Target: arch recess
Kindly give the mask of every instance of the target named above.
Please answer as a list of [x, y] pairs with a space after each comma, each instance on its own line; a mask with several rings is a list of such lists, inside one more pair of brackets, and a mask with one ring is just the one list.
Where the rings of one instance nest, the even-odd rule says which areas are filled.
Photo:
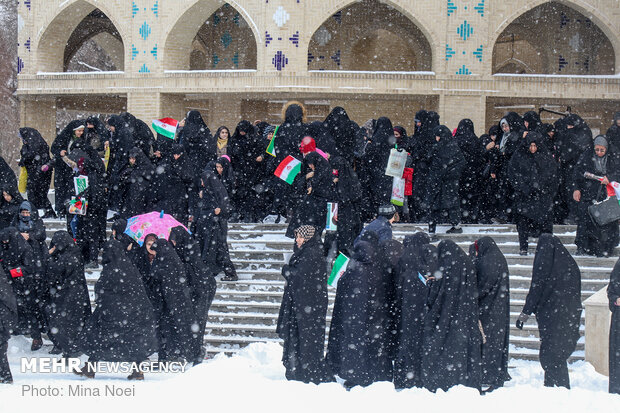
[[[424, 69], [413, 69], [429, 71], [436, 66], [437, 50], [439, 43], [438, 37], [429, 27], [433, 26], [428, 22], [424, 21], [425, 17], [422, 13], [416, 15], [411, 9], [411, 2], [396, 0], [342, 0], [333, 2], [321, 19], [311, 22], [309, 31], [312, 35], [307, 44], [309, 66], [311, 70], [311, 50], [316, 40], [316, 34], [332, 21], [340, 21], [345, 18], [349, 9], [359, 7], [374, 10], [378, 8], [382, 10], [390, 9], [403, 17], [413, 27], [409, 32], [413, 31], [428, 46], [429, 62]], [[378, 27], [375, 21], [371, 23], [379, 33], [368, 33], [369, 37], [366, 41], [371, 43], [379, 41], [383, 38], [389, 38], [394, 35], [402, 36], [407, 34], [407, 28], [395, 25], [388, 22], [386, 26]], [[359, 48], [362, 38], [356, 38], [355, 42]], [[365, 27], [358, 27], [355, 34], [359, 34]], [[407, 55], [413, 51], [404, 49], [401, 51]], [[355, 44], [349, 44], [348, 48], [353, 48]], [[330, 59], [330, 55], [325, 58]]]
[[[581, 16], [575, 19], [570, 16], [563, 17], [560, 24], [566, 24], [577, 22], [590, 25], [584, 33], [598, 30], [610, 45], [611, 63], [606, 65], [607, 70], [603, 64], [603, 73], [590, 73], [594, 74], [613, 74], [618, 72], [620, 64], [620, 38], [617, 25], [612, 22], [595, 8], [583, 0], [528, 0], [511, 15], [500, 23], [492, 34], [490, 43], [493, 47], [493, 61], [492, 72], [496, 74], [497, 60], [506, 60], [505, 56], [496, 59], [496, 52], [497, 46], [508, 33], [507, 30], [529, 16], [535, 16], [540, 20], [541, 11], [555, 9], [559, 14], [563, 10], [569, 10], [568, 14], [577, 14]], [[534, 37], [540, 40], [544, 38], [549, 42], [549, 37], [537, 32]], [[572, 44], [575, 49], [579, 49], [579, 46], [574, 46], [580, 41], [573, 39]], [[553, 56], [557, 59], [558, 67], [560, 60], [559, 56]], [[564, 71], [568, 74], [588, 74], [586, 73], [572, 73]], [[516, 57], [518, 61], [522, 57]], [[544, 28], [544, 24], [540, 26]]]
[[[36, 72], [63, 72], [66, 68], [66, 57], [71, 58], [79, 48], [72, 47], [71, 37], [75, 34], [74, 40], [84, 43], [95, 38], [103, 33], [110, 34], [122, 43], [122, 56], [114, 59], [117, 63], [126, 61], [127, 49], [126, 34], [117, 20], [113, 10], [103, 2], [93, 2], [89, 0], [76, 0], [65, 2], [60, 10], [48, 18], [47, 22], [40, 31], [40, 35], [33, 42], [36, 53]], [[88, 17], [102, 15], [111, 23], [101, 24], [90, 35], [87, 30], [79, 30], [80, 25]], [[100, 47], [106, 48], [109, 43], [110, 38], [102, 37]], [[118, 50], [118, 46], [111, 48]]]
[[[258, 27], [247, 11], [235, 1], [207, 0], [200, 0], [187, 7], [165, 32], [166, 36], [163, 58], [164, 70], [190, 70], [193, 56], [198, 60], [206, 62], [212, 56], [207, 56], [207, 51], [200, 47], [196, 47], [196, 38], [213, 17], [214, 13], [225, 10], [227, 6], [231, 6], [241, 18], [241, 23], [246, 24], [251, 30], [256, 53], [260, 50], [259, 44], [262, 40]], [[252, 70], [257, 68], [258, 55], [253, 59]], [[229, 42], [224, 39], [215, 39], [218, 41]], [[217, 68], [217, 67], [205, 67], [209, 69]]]

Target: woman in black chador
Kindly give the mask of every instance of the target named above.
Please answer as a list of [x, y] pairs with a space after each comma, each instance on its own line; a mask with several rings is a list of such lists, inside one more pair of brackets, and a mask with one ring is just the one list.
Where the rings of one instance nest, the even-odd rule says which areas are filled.
[[543, 143], [542, 136], [536, 132], [529, 132], [525, 139], [526, 144], [519, 147], [510, 161], [508, 169], [508, 178], [514, 189], [514, 200], [513, 209], [519, 235], [520, 255], [527, 255], [528, 249], [528, 237], [536, 237], [543, 233], [551, 233], [553, 229], [553, 201], [559, 185], [557, 164]]
[[294, 253], [289, 262], [282, 270], [282, 275], [286, 280], [286, 284], [278, 318], [277, 331], [280, 338], [284, 340], [283, 363], [286, 369], [286, 379], [291, 380], [296, 380], [308, 383], [312, 382], [317, 384], [327, 380], [324, 356], [324, 348], [327, 307], [328, 303], [327, 290], [327, 277], [320, 237], [315, 231], [314, 227], [305, 225], [295, 229], [295, 244]]
[[0, 232], [0, 256], [1, 264], [9, 280], [17, 299], [18, 317], [18, 326], [13, 334], [30, 334], [33, 340], [31, 349], [35, 351], [41, 348], [42, 342], [41, 333], [44, 327], [40, 320], [44, 319], [42, 311], [37, 302], [37, 296], [29, 292], [36, 291], [35, 264], [35, 258], [31, 247], [15, 227], [8, 227]]
[[480, 206], [480, 199], [483, 188], [481, 176], [484, 166], [485, 149], [482, 145], [481, 141], [476, 135], [474, 131], [474, 123], [469, 119], [464, 119], [459, 122], [454, 138], [462, 153], [465, 159], [466, 164], [460, 179], [459, 188], [459, 195], [463, 212], [463, 221], [469, 223], [477, 223], [479, 218]]
[[[95, 286], [96, 307], [79, 338], [79, 350], [89, 356], [89, 361], [134, 362], [139, 363], [146, 360], [153, 352], [157, 351], [157, 342], [154, 312], [137, 269], [129, 259], [121, 242], [116, 240], [110, 240], [104, 245], [102, 258], [103, 270]], [[88, 364], [81, 372], [88, 377], [95, 377]], [[135, 373], [128, 377], [133, 380], [144, 378], [140, 373]]]
[[222, 181], [216, 174], [211, 172], [204, 172], [201, 179], [201, 189], [197, 205], [193, 207], [194, 213], [196, 238], [201, 252], [202, 258], [212, 273], [217, 274], [223, 269], [225, 276], [222, 281], [236, 281], [238, 277], [234, 266], [230, 258], [227, 241], [228, 222], [231, 212], [230, 198]]
[[[155, 256], [150, 270], [151, 286], [150, 296], [158, 321], [159, 350], [158, 355], [161, 361], [184, 359], [192, 362], [196, 357], [195, 350], [195, 341], [200, 330], [192, 302], [189, 282], [185, 267], [176, 253], [172, 244], [164, 239], [146, 239], [145, 244], [147, 252]], [[153, 238], [149, 234], [148, 238]]]
[[188, 279], [191, 297], [194, 308], [199, 325], [199, 330], [195, 342], [195, 353], [194, 364], [200, 364], [205, 356], [205, 352], [203, 348], [204, 336], [209, 309], [216, 293], [216, 284], [215, 275], [207, 267], [202, 260], [199, 248], [185, 228], [180, 226], [172, 229], [170, 235], [170, 241], [179, 257], [184, 264]]
[[539, 357], [541, 365], [545, 372], [544, 385], [549, 387], [560, 386], [570, 388], [567, 360], [575, 349], [579, 334], [581, 307], [581, 276], [579, 268], [572, 257], [557, 237], [550, 234], [542, 234], [539, 239], [533, 266], [532, 282], [522, 311], [516, 323], [517, 328], [522, 329], [530, 314], [536, 314], [541, 343]]
[[71, 166], [62, 159], [71, 153], [76, 142], [85, 139], [83, 136], [85, 129], [84, 120], [73, 120], [67, 124], [63, 130], [59, 133], [52, 143], [50, 150], [53, 156], [54, 172], [55, 203], [58, 214], [63, 217], [67, 215], [65, 204], [70, 200], [72, 195], [75, 195], [74, 190], [73, 178], [74, 174]]
[[[588, 213], [588, 207], [594, 203], [605, 200], [607, 196], [606, 185], [613, 181], [620, 182], [620, 155], [619, 148], [609, 144], [608, 137], [599, 134], [594, 141], [594, 148], [583, 153], [575, 167], [574, 176], [574, 187], [573, 198], [577, 203], [577, 232], [575, 242], [578, 248], [577, 255], [590, 254], [599, 256], [612, 255], [614, 248], [618, 245], [619, 235], [618, 222], [616, 221], [603, 226], [598, 226]], [[602, 182], [583, 177], [586, 172], [605, 178]]]
[[397, 389], [416, 387], [422, 387], [421, 367], [424, 325], [424, 319], [426, 315], [429, 289], [434, 281], [438, 269], [437, 264], [437, 248], [429, 244], [431, 238], [425, 233], [419, 232], [404, 239], [404, 252], [397, 266], [396, 281], [396, 314], [397, 348], [394, 363], [394, 384]]
[[[38, 209], [45, 209], [45, 214], [43, 218], [56, 217], [55, 213], [47, 196], [50, 186], [52, 175], [52, 171], [49, 167], [50, 160], [49, 151], [49, 146], [37, 130], [32, 128], [20, 128], [19, 133], [23, 143], [20, 154], [19, 166], [26, 168], [28, 174], [27, 185], [27, 193], [29, 201]], [[48, 168], [44, 172], [42, 168], [45, 164]]]
[[424, 321], [424, 335], [421, 366], [422, 380], [424, 387], [433, 392], [439, 389], [446, 391], [457, 384], [481, 390], [481, 353], [482, 335], [479, 327], [476, 278], [474, 266], [468, 256], [452, 240], [444, 240], [438, 244], [438, 267], [443, 276], [432, 286], [428, 304], [429, 308]]
[[48, 268], [48, 275], [50, 299], [47, 312], [50, 338], [56, 348], [65, 357], [75, 356], [79, 351], [76, 341], [77, 336], [82, 330], [91, 313], [90, 299], [84, 273], [84, 268], [81, 253], [69, 233], [65, 231], [59, 231], [54, 234], [51, 242], [50, 257]]
[[463, 233], [460, 226], [461, 218], [459, 194], [459, 184], [461, 175], [466, 163], [465, 159], [448, 128], [444, 125], [436, 127], [433, 131], [435, 137], [426, 190], [426, 204], [430, 207], [429, 226], [429, 233], [434, 234], [436, 229], [436, 224], [447, 220], [452, 226], [446, 233]]
[[487, 392], [503, 386], [505, 381], [512, 379], [508, 373], [508, 357], [510, 313], [509, 272], [506, 259], [492, 238], [488, 237], [482, 237], [470, 246], [470, 255], [476, 268], [478, 293], [479, 319], [486, 339], [482, 346], [482, 385], [488, 385]]
[[17, 326], [18, 315], [17, 304], [14, 292], [8, 281], [4, 268], [0, 267], [0, 384], [11, 384], [13, 381], [7, 357], [8, 341], [13, 333], [13, 329]]
[[350, 388], [358, 385], [367, 386], [377, 381], [392, 381], [392, 366], [382, 338], [373, 334], [381, 328], [386, 310], [385, 297], [377, 296], [377, 291], [382, 289], [382, 273], [378, 261], [378, 245], [365, 241], [358, 241], [353, 248], [353, 254], [346, 271], [338, 282], [337, 292], [330, 329], [327, 356], [328, 365], [333, 373], [345, 380], [345, 387]]
[[609, 392], [612, 393], [620, 394], [620, 259], [614, 267], [611, 273], [609, 285], [607, 291], [609, 302], [609, 307], [612, 313], [609, 342]]

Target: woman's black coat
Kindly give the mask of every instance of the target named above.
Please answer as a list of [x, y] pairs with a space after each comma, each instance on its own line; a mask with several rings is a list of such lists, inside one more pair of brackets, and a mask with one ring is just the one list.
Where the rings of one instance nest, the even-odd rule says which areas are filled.
[[55, 251], [51, 255], [48, 265], [49, 301], [46, 311], [48, 319], [50, 339], [66, 355], [73, 355], [80, 350], [77, 344], [77, 338], [91, 314], [91, 308], [88, 289], [85, 277], [82, 256], [69, 233], [65, 231], [57, 231], [51, 241], [51, 247], [55, 247]]
[[498, 387], [503, 386], [504, 382], [510, 380], [508, 372], [510, 307], [509, 272], [506, 259], [491, 237], [482, 237], [470, 246], [470, 255], [476, 268], [478, 292], [479, 317], [486, 339], [482, 346], [482, 384]]
[[196, 361], [202, 360], [204, 356], [202, 349], [206, 324], [208, 317], [208, 311], [215, 296], [217, 285], [214, 273], [209, 270], [202, 260], [198, 244], [192, 238], [185, 228], [181, 227], [176, 227], [171, 230], [170, 239], [179, 258], [183, 262], [188, 279], [193, 306], [199, 325], [199, 331], [195, 341]]
[[543, 367], [550, 359], [555, 361], [560, 360], [566, 361], [575, 349], [576, 344], [579, 337], [580, 318], [582, 309], [581, 302], [581, 278], [580, 269], [573, 258], [557, 237], [550, 234], [542, 234], [539, 239], [533, 265], [532, 282], [522, 312], [529, 315], [536, 314], [541, 343], [540, 360]]
[[424, 320], [427, 310], [427, 304], [429, 285], [426, 279], [433, 276], [437, 270], [437, 252], [436, 247], [430, 245], [430, 239], [427, 234], [419, 232], [404, 238], [404, 252], [398, 263], [396, 270], [396, 321], [397, 341], [396, 356], [394, 362], [394, 384], [397, 389], [415, 387], [422, 387], [421, 372], [421, 367], [424, 325]]
[[[553, 201], [559, 185], [558, 166], [544, 145], [541, 136], [536, 132], [529, 132], [524, 143], [515, 153], [510, 161], [508, 169], [508, 178], [514, 190], [515, 195], [514, 206], [515, 212], [541, 225], [550, 222], [552, 218]], [[530, 143], [535, 143], [538, 149], [535, 154], [530, 153], [529, 149]]]
[[334, 374], [347, 381], [349, 385], [367, 386], [377, 381], [392, 381], [392, 366], [381, 335], [375, 335], [383, 326], [386, 311], [385, 306], [385, 297], [378, 296], [382, 282], [382, 275], [378, 260], [377, 247], [366, 241], [359, 241], [354, 245], [352, 257], [346, 271], [338, 282], [329, 336], [327, 358], [328, 364]]
[[17, 302], [14, 291], [9, 282], [4, 269], [0, 265], [0, 344], [7, 342], [18, 324], [18, 311]]
[[35, 205], [37, 209], [45, 209], [51, 212], [51, 206], [47, 196], [51, 181], [52, 173], [52, 169], [45, 171], [40, 170], [42, 166], [50, 163], [49, 146], [37, 130], [32, 128], [20, 128], [19, 132], [23, 140], [23, 145], [21, 149], [20, 156], [19, 166], [26, 168], [28, 174], [27, 185], [27, 192], [29, 200]]
[[156, 256], [150, 271], [150, 276], [155, 287], [153, 305], [155, 313], [158, 319], [159, 347], [158, 355], [160, 360], [176, 359], [181, 358], [188, 360], [194, 360], [196, 356], [195, 351], [195, 343], [199, 328], [192, 302], [188, 275], [182, 262], [176, 253], [171, 243], [164, 239], [157, 239], [151, 248], [156, 251]]
[[133, 147], [133, 136], [129, 126], [119, 115], [112, 115], [108, 121], [108, 125], [115, 127], [115, 131], [110, 134], [110, 158], [107, 167], [107, 173], [109, 181], [110, 191], [110, 208], [116, 210], [120, 210], [123, 200], [123, 188], [121, 188], [121, 173], [128, 164], [129, 154]]
[[152, 306], [148, 298], [138, 270], [129, 259], [120, 241], [110, 240], [105, 244], [102, 261], [103, 270], [95, 286], [96, 307], [79, 338], [79, 350], [94, 360], [100, 361], [141, 362], [157, 350], [156, 322]]
[[320, 237], [317, 233], [313, 238], [303, 244], [301, 248], [295, 247], [295, 251], [288, 264], [283, 267], [282, 274], [286, 281], [278, 318], [277, 329], [278, 336], [284, 340], [283, 363], [286, 369], [286, 377], [290, 380], [319, 383], [327, 379], [324, 357], [326, 315], [328, 302], [327, 289], [327, 275]]
[[609, 307], [612, 314], [610, 327], [609, 348], [609, 392], [612, 393], [620, 394], [620, 307], [616, 303], [620, 296], [620, 259], [615, 265], [610, 275], [610, 280], [607, 292], [609, 303]]
[[438, 270], [442, 276], [431, 289], [435, 291], [429, 299], [429, 308], [424, 321], [424, 334], [421, 370], [424, 387], [432, 391], [439, 389], [446, 391], [455, 385], [463, 385], [481, 390], [481, 350], [482, 338], [478, 323], [478, 299], [475, 269], [469, 257], [452, 240], [443, 240], [438, 246]]
[[447, 127], [441, 126], [436, 128], [433, 133], [436, 136], [440, 136], [440, 141], [435, 143], [431, 157], [429, 172], [428, 174], [426, 204], [433, 210], [446, 210], [460, 207], [459, 190], [459, 183], [462, 172], [466, 165], [465, 159], [462, 153]]

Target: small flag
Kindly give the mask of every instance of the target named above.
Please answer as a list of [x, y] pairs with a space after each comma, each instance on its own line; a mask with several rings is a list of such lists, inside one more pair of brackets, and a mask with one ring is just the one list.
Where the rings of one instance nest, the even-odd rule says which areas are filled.
[[301, 162], [295, 158], [293, 156], [289, 155], [282, 161], [273, 174], [285, 181], [290, 185], [292, 184], [296, 176], [300, 173], [301, 169]]
[[616, 196], [620, 201], [620, 183], [616, 182], [617, 181], [612, 181], [607, 186], [608, 197], [609, 196]]
[[328, 285], [332, 287], [336, 285], [339, 280], [345, 272], [349, 263], [350, 259], [344, 255], [345, 254], [340, 253], [335, 262], [328, 280]]
[[337, 231], [337, 223], [338, 207], [338, 203], [327, 202], [327, 213], [326, 230], [329, 231]]
[[76, 195], [78, 195], [85, 191], [88, 187], [89, 185], [88, 176], [80, 175], [81, 176], [74, 177], [74, 187]]
[[174, 119], [170, 118], [162, 118], [164, 119], [154, 120], [152, 122], [153, 129], [159, 134], [168, 138], [173, 139], [175, 137], [178, 125], [178, 121]]
[[266, 153], [270, 155], [275, 157], [276, 156], [275, 151], [275, 140], [279, 127], [278, 125], [275, 129], [269, 144], [266, 150]]

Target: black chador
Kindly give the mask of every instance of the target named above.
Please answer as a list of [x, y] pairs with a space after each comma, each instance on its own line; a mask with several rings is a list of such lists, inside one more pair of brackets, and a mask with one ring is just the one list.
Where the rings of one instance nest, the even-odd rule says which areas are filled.
[[177, 359], [194, 360], [195, 356], [195, 341], [200, 329], [193, 308], [188, 278], [185, 268], [170, 242], [164, 239], [157, 239], [150, 248], [156, 253], [150, 273], [155, 290], [153, 305], [156, 309], [156, 313], [158, 317], [159, 347], [158, 355], [160, 360], [173, 360]]
[[378, 260], [377, 246], [365, 241], [359, 241], [354, 245], [352, 258], [346, 271], [338, 282], [337, 292], [330, 329], [327, 358], [328, 363], [333, 373], [346, 380], [345, 386], [350, 387], [357, 385], [367, 386], [377, 381], [392, 381], [392, 368], [390, 360], [381, 337], [372, 335], [382, 326], [383, 315], [386, 311], [384, 306], [385, 300], [376, 293], [381, 289], [382, 275]]
[[50, 337], [55, 346], [66, 356], [75, 355], [79, 350], [76, 344], [76, 338], [83, 328], [91, 312], [90, 300], [84, 272], [84, 265], [79, 249], [67, 231], [59, 231], [54, 234], [51, 244], [52, 251], [49, 262], [47, 276], [49, 283], [49, 293], [50, 297], [47, 309]]
[[482, 336], [479, 328], [476, 279], [474, 266], [468, 256], [452, 240], [443, 240], [438, 247], [438, 266], [442, 276], [438, 283], [432, 287], [432, 292], [429, 302], [429, 309], [424, 322], [424, 339], [421, 371], [424, 387], [432, 391], [439, 389], [446, 391], [453, 386], [463, 385], [481, 390], [481, 352]]
[[422, 387], [421, 372], [421, 367], [424, 325], [424, 320], [427, 310], [428, 291], [437, 271], [437, 248], [429, 244], [430, 239], [427, 234], [419, 232], [404, 239], [404, 252], [398, 263], [396, 274], [396, 315], [397, 343], [396, 356], [394, 362], [394, 384], [397, 389], [415, 387]]
[[302, 226], [296, 231], [296, 235], [305, 239], [301, 247], [295, 246], [295, 251], [288, 264], [283, 267], [282, 275], [286, 280], [285, 288], [278, 319], [277, 330], [279, 337], [284, 340], [283, 363], [286, 368], [286, 377], [290, 380], [318, 383], [327, 380], [324, 358], [324, 352], [326, 316], [328, 302], [327, 293], [327, 277], [320, 236], [311, 226]]
[[478, 291], [479, 319], [485, 336], [485, 341], [482, 346], [482, 384], [494, 388], [502, 387], [505, 381], [511, 380], [508, 371], [508, 359], [510, 311], [509, 272], [506, 259], [492, 238], [483, 236], [470, 247], [470, 255], [476, 268]]
[[96, 307], [80, 337], [80, 350], [89, 356], [90, 361], [113, 361], [142, 362], [157, 349], [154, 312], [137, 269], [129, 259], [121, 242], [116, 240], [110, 240], [104, 245], [102, 262], [103, 270], [95, 286], [96, 300]]
[[550, 234], [542, 234], [538, 241], [536, 254], [533, 265], [532, 282], [522, 312], [517, 323], [517, 327], [522, 328], [522, 324], [531, 313], [536, 315], [541, 341], [539, 359], [545, 373], [544, 385], [549, 387], [560, 386], [570, 388], [567, 360], [575, 349], [579, 334], [581, 307], [581, 277], [579, 268], [575, 261], [557, 237]]
[[208, 269], [201, 257], [199, 246], [192, 238], [185, 228], [181, 227], [176, 227], [171, 230], [170, 241], [174, 246], [175, 251], [183, 263], [187, 274], [191, 297], [194, 308], [199, 325], [199, 330], [195, 342], [196, 349], [194, 363], [198, 364], [205, 358], [205, 352], [203, 349], [204, 335], [209, 309], [215, 296], [217, 286], [214, 273]]

